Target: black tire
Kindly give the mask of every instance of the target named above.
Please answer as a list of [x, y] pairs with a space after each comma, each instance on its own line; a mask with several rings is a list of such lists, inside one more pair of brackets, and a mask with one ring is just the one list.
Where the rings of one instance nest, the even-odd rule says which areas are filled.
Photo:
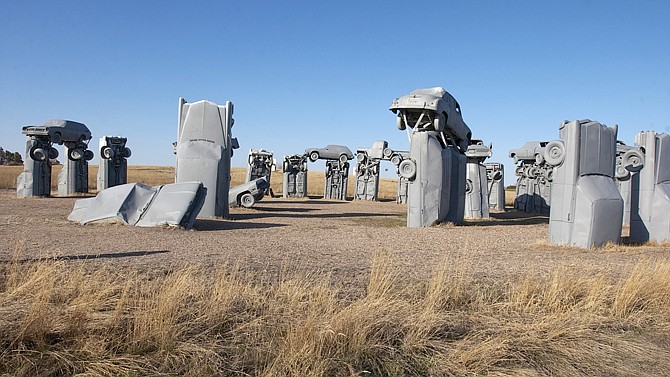
[[48, 156], [47, 152], [43, 149], [36, 146], [34, 146], [30, 149], [29, 154], [30, 158], [36, 161], [44, 161], [46, 160]]
[[49, 159], [56, 159], [59, 155], [59, 154], [58, 150], [54, 148], [50, 148], [49, 151], [48, 155]]
[[319, 153], [315, 151], [314, 151], [309, 154], [309, 159], [313, 162], [317, 161], [319, 158]]
[[244, 207], [246, 208], [250, 208], [254, 205], [256, 200], [255, 199], [252, 194], [247, 192], [241, 195], [239, 200], [239, 204]]
[[84, 157], [86, 161], [89, 161], [93, 159], [94, 157], [94, 153], [90, 150], [86, 149], [88, 150], [84, 150]]
[[103, 146], [101, 149], [100, 154], [101, 158], [108, 159], [110, 159], [114, 157], [114, 151], [111, 147], [107, 146]]
[[78, 148], [71, 148], [73, 149], [68, 149], [68, 158], [71, 160], [76, 161], [82, 159], [84, 156], [84, 152], [82, 149]]
[[124, 158], [128, 158], [130, 157], [132, 153], [130, 148], [126, 147], [124, 147], [124, 149], [122, 151], [122, 155]]
[[56, 144], [60, 144], [62, 140], [62, 136], [60, 132], [55, 132], [53, 136], [51, 138], [51, 142]]

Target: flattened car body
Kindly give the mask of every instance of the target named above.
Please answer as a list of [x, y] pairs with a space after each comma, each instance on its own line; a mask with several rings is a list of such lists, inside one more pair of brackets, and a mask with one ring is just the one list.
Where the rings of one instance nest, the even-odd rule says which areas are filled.
[[165, 225], [179, 226], [189, 230], [193, 225], [194, 221], [204, 202], [206, 191], [202, 183], [197, 182], [184, 182], [152, 187], [139, 183], [133, 183], [116, 186], [100, 191], [96, 197], [77, 200], [72, 211], [68, 217], [69, 221], [77, 222], [83, 225], [90, 223], [117, 223], [145, 227], [161, 226]]

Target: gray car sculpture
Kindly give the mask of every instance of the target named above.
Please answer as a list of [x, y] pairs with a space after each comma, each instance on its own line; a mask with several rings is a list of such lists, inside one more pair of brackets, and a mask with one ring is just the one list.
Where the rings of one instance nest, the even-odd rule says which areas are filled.
[[269, 183], [265, 177], [261, 177], [234, 187], [230, 188], [229, 193], [229, 205], [232, 206], [234, 205], [241, 206], [248, 208], [252, 207], [255, 203], [261, 201], [269, 187]]
[[488, 188], [486, 168], [482, 162], [492, 155], [492, 144], [486, 146], [482, 140], [478, 140], [472, 139], [465, 154], [467, 158], [466, 171], [466, 189], [464, 217], [470, 219], [489, 218]]
[[151, 227], [168, 225], [181, 227], [187, 229], [193, 226], [195, 219], [205, 200], [206, 190], [201, 182], [181, 182], [152, 187], [139, 183], [134, 183], [119, 185], [100, 191], [96, 197], [77, 200], [72, 211], [67, 219], [84, 225], [90, 223], [119, 223], [127, 225], [143, 227]]
[[323, 148], [308, 148], [305, 150], [305, 154], [313, 163], [319, 159], [328, 160], [338, 160], [343, 163], [353, 159], [354, 157], [351, 151], [348, 147], [340, 145], [328, 145]]
[[126, 146], [127, 138], [116, 136], [104, 136], [99, 139], [100, 156], [98, 173], [97, 178], [97, 188], [99, 191], [114, 186], [127, 183], [127, 160], [131, 155], [131, 150]]
[[296, 155], [285, 156], [283, 162], [282, 168], [283, 172], [283, 198], [295, 197], [299, 197], [299, 198], [307, 196], [307, 184], [308, 170], [307, 157], [303, 155], [294, 154]]
[[177, 157], [176, 172], [176, 182], [201, 181], [207, 190], [207, 195], [199, 217], [227, 217], [229, 212], [228, 194], [230, 187], [230, 164], [233, 150], [239, 146], [236, 139], [232, 137], [233, 117], [233, 104], [228, 100], [225, 105], [218, 105], [212, 101], [203, 100], [188, 104], [183, 98], [179, 98], [178, 127], [178, 140], [174, 148]]
[[513, 160], [516, 165], [515, 173], [518, 177], [516, 183], [516, 190], [514, 204], [514, 208], [520, 211], [532, 213], [549, 213], [551, 200], [551, 183], [553, 180], [553, 167], [546, 163], [544, 156], [545, 148], [548, 142], [526, 142], [520, 149], [513, 149], [509, 151], [509, 155]]
[[[636, 134], [635, 145], [644, 151], [643, 167], [634, 177], [631, 198], [630, 236], [631, 240], [641, 242], [646, 241], [669, 242], [670, 240], [670, 135], [665, 133], [657, 133], [653, 131], [646, 131]], [[629, 162], [634, 166], [636, 158]]]
[[17, 196], [21, 197], [34, 196], [50, 196], [51, 166], [50, 159], [55, 159], [58, 155], [58, 151], [51, 145], [56, 144], [64, 145], [67, 157], [64, 162], [63, 169], [59, 175], [59, 195], [66, 195], [78, 192], [84, 193], [88, 191], [88, 161], [93, 158], [93, 152], [88, 149], [88, 142], [91, 138], [91, 131], [82, 123], [66, 120], [50, 120], [39, 126], [26, 126], [22, 128], [22, 132], [28, 139], [26, 145], [28, 159], [27, 157], [24, 163], [24, 171], [17, 179]]
[[465, 201], [466, 159], [465, 155], [471, 136], [471, 131], [463, 121], [460, 107], [456, 100], [441, 87], [414, 90], [407, 95], [395, 99], [389, 109], [397, 115], [396, 122], [397, 127], [410, 133], [410, 146], [409, 157], [399, 164], [399, 174], [408, 180], [407, 197], [407, 227], [422, 227], [429, 226], [436, 222], [448, 221], [459, 224], [463, 221]]
[[551, 203], [549, 229], [549, 243], [576, 246], [586, 248], [601, 246], [609, 242], [618, 243], [621, 236], [623, 209], [623, 201], [614, 182], [616, 143], [618, 126], [607, 127], [597, 122], [586, 119], [577, 121], [563, 121], [559, 128], [560, 139], [549, 142], [545, 148], [544, 159], [554, 170], [551, 191]]

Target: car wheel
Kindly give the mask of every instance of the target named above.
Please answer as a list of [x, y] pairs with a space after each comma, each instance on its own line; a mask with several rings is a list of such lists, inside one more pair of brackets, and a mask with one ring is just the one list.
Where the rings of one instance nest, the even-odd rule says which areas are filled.
[[473, 190], [473, 184], [471, 180], [470, 179], [466, 179], [465, 189], [465, 193], [468, 194], [470, 194]]
[[319, 153], [315, 151], [314, 151], [310, 153], [309, 158], [313, 163], [319, 159]]
[[255, 198], [250, 193], [246, 193], [241, 196], [239, 200], [240, 204], [241, 205], [246, 208], [251, 208], [255, 203]]
[[617, 166], [615, 170], [615, 178], [619, 179], [620, 180], [625, 180], [625, 178], [629, 177], [630, 173], [624, 166]]
[[59, 154], [58, 150], [52, 147], [52, 148], [49, 149], [48, 157], [51, 159], [56, 159], [59, 155]]
[[544, 157], [543, 155], [538, 153], [538, 154], [535, 155], [535, 162], [539, 165], [543, 163], [544, 161]]
[[407, 159], [409, 160], [403, 160], [400, 164], [398, 168], [399, 174], [400, 176], [409, 180], [411, 180], [415, 178], [417, 170], [416, 163], [412, 160]]
[[555, 140], [548, 143], [545, 148], [544, 157], [545, 161], [550, 165], [556, 166], [562, 164], [565, 158], [565, 146], [563, 142], [559, 140]]
[[348, 156], [345, 154], [341, 154], [339, 157], [339, 161], [343, 164], [347, 162], [348, 160]]
[[122, 151], [122, 155], [124, 158], [128, 158], [130, 157], [132, 153], [130, 148], [126, 147], [124, 147], [124, 149]]
[[40, 148], [36, 146], [34, 146], [30, 149], [29, 154], [30, 158], [36, 161], [45, 161], [47, 158], [47, 154], [44, 149]]
[[623, 160], [623, 166], [629, 171], [633, 172], [637, 172], [641, 170], [644, 164], [644, 158], [640, 151], [636, 150], [630, 150], [625, 152], [622, 158]]
[[84, 151], [84, 156], [85, 160], [89, 161], [93, 159], [94, 158], [94, 154], [90, 149], [89, 151], [88, 149]]
[[60, 132], [55, 132], [53, 136], [51, 138], [51, 142], [54, 143], [58, 144], [61, 143], [62, 139], [62, 136]]
[[515, 175], [520, 177], [524, 175], [524, 168], [523, 166], [519, 166], [515, 168]]
[[110, 159], [114, 157], [114, 151], [111, 147], [107, 146], [103, 146], [101, 149], [100, 155], [105, 159]]
[[71, 160], [75, 161], [79, 160], [84, 157], [84, 151], [79, 148], [74, 148], [72, 149], [68, 149], [68, 158]]
[[443, 132], [445, 127], [446, 121], [446, 117], [444, 113], [442, 113], [435, 117], [433, 121], [433, 127], [435, 131], [439, 132]]
[[393, 165], [398, 166], [402, 161], [402, 160], [401, 156], [397, 155], [393, 155], [390, 160]]
[[358, 153], [356, 157], [358, 163], [363, 163], [365, 161], [366, 157], [367, 156], [363, 153]]
[[398, 129], [401, 130], [401, 131], [406, 129], [406, 125], [403, 118], [400, 113], [399, 113], [396, 120], [397, 126]]
[[501, 171], [500, 170], [496, 170], [498, 171], [493, 172], [491, 176], [491, 179], [494, 181], [498, 181], [503, 178], [503, 175]]
[[547, 180], [547, 181], [552, 182], [553, 180], [553, 169], [547, 169], [544, 175], [546, 176]]

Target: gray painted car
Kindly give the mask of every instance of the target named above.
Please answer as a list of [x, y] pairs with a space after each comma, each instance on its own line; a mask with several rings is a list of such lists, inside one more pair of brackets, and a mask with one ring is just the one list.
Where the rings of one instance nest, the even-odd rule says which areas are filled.
[[343, 163], [354, 158], [353, 154], [349, 148], [345, 146], [339, 145], [328, 145], [323, 148], [307, 148], [305, 151], [305, 155], [313, 162], [319, 159], [332, 160], [338, 160]]
[[83, 142], [91, 139], [91, 132], [84, 124], [77, 122], [66, 120], [50, 120], [39, 126], [26, 126], [22, 128], [22, 133], [29, 136], [48, 136], [52, 143], [61, 144], [65, 142]]
[[457, 146], [464, 152], [467, 148], [468, 142], [471, 138], [471, 131], [463, 120], [460, 106], [454, 97], [441, 87], [417, 89], [404, 96], [395, 99], [389, 109], [398, 116], [396, 120], [398, 129], [404, 130], [408, 127], [423, 130], [430, 130], [450, 133], [458, 144]]
[[269, 187], [269, 183], [265, 177], [262, 177], [242, 184], [235, 187], [230, 188], [228, 198], [230, 206], [236, 205], [248, 208], [252, 207], [256, 202], [261, 200]]

